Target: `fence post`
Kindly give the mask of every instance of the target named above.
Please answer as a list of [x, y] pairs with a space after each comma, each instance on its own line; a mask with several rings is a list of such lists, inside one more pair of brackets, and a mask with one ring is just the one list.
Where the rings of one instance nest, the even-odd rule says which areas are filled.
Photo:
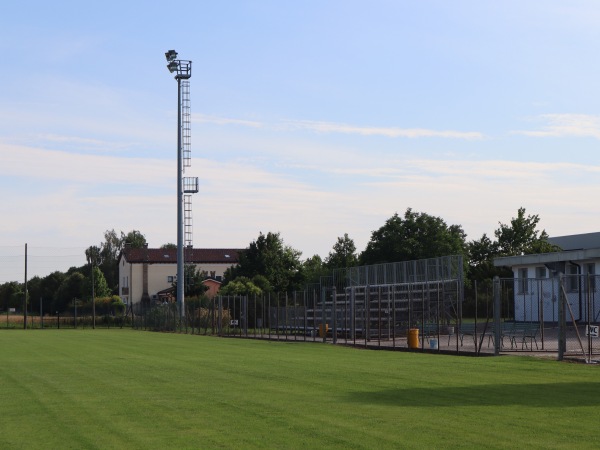
[[244, 333], [245, 337], [248, 337], [248, 297], [243, 295], [242, 299], [244, 315]]
[[367, 347], [367, 341], [370, 340], [370, 287], [368, 283], [363, 290], [365, 290], [364, 297], [364, 307], [363, 309], [364, 313], [363, 330], [365, 338], [365, 347]]
[[563, 286], [564, 281], [564, 277], [562, 273], [559, 273], [556, 278], [559, 284], [559, 293], [558, 316], [559, 322], [558, 345], [558, 360], [561, 361], [564, 359], [564, 354], [566, 351], [566, 322], [565, 303], [567, 299], [564, 294], [565, 290]]
[[326, 315], [325, 307], [326, 293], [325, 288], [321, 288], [321, 307], [322, 305], [321, 312], [321, 336], [323, 340], [323, 342], [326, 342]]
[[501, 294], [500, 290], [501, 290], [500, 278], [496, 275], [493, 280], [493, 292], [494, 306], [493, 310], [494, 316], [494, 355], [499, 356], [501, 349]]
[[333, 330], [332, 329], [333, 335], [333, 343], [336, 344], [337, 342], [337, 323], [336, 294], [336, 288], [337, 287], [333, 286], [332, 291], [332, 300], [333, 304], [332, 308]]
[[222, 312], [223, 307], [222, 302], [222, 297], [218, 297], [218, 304], [217, 325], [217, 332], [218, 336], [222, 335]]
[[356, 341], [355, 328], [356, 321], [355, 316], [355, 288], [353, 285], [350, 289], [350, 334], [351, 338], [354, 342], [354, 346], [356, 344], [355, 339]]
[[294, 341], [296, 341], [299, 330], [298, 322], [297, 318], [298, 314], [297, 307], [297, 293], [295, 290], [293, 293], [294, 308], [293, 323], [294, 337]]

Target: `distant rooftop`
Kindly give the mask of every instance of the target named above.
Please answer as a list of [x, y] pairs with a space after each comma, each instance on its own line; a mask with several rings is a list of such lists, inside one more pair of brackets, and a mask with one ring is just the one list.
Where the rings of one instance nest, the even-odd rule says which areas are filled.
[[559, 246], [562, 250], [557, 252], [537, 254], [521, 255], [494, 258], [494, 265], [498, 267], [501, 266], [513, 267], [514, 266], [536, 264], [554, 264], [563, 262], [600, 258], [600, 232], [582, 234], [552, 237], [547, 239], [550, 243]]
[[549, 243], [559, 246], [563, 251], [574, 250], [580, 250], [596, 248], [600, 248], [600, 232], [593, 232], [595, 233], [590, 233], [571, 235], [552, 237], [548, 239]]
[[[239, 261], [239, 253], [242, 249], [230, 249], [184, 248], [184, 258], [186, 263], [200, 264], [217, 263], [237, 264]], [[158, 264], [162, 263], [173, 264], [177, 262], [177, 250], [173, 248], [165, 249], [139, 248], [126, 248], [121, 252], [128, 263], [143, 263]]]

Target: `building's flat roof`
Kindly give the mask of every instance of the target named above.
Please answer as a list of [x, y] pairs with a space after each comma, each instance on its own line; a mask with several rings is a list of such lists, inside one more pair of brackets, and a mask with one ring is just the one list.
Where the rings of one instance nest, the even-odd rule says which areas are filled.
[[575, 250], [547, 253], [523, 255], [504, 257], [494, 258], [494, 266], [499, 267], [511, 267], [523, 265], [542, 265], [552, 263], [587, 260], [600, 258], [600, 248], [589, 248], [591, 249]]
[[548, 239], [549, 243], [559, 246], [563, 251], [574, 250], [589, 249], [600, 248], [600, 232], [590, 233], [552, 237]]
[[549, 253], [522, 255], [494, 258], [494, 266], [499, 267], [511, 267], [523, 265], [541, 265], [562, 262], [586, 260], [600, 258], [600, 232], [560, 236], [548, 238], [548, 242], [561, 248], [563, 251]]

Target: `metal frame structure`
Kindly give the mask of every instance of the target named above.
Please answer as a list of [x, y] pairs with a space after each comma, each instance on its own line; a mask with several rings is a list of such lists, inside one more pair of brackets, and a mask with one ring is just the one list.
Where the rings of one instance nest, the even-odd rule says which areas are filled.
[[184, 236], [184, 227], [187, 222], [191, 228], [191, 201], [187, 202], [184, 217], [184, 193], [194, 193], [198, 191], [198, 183], [196, 178], [195, 190], [187, 189], [188, 184], [193, 184], [186, 181], [186, 185], [184, 188], [184, 168], [191, 166], [191, 144], [189, 90], [189, 80], [191, 76], [192, 60], [177, 60], [177, 51], [170, 50], [165, 53], [168, 70], [175, 75], [178, 85], [178, 114], [177, 137], [177, 290], [176, 297], [180, 318], [185, 318], [184, 295], [185, 271], [184, 246], [191, 246], [191, 231], [188, 236]]

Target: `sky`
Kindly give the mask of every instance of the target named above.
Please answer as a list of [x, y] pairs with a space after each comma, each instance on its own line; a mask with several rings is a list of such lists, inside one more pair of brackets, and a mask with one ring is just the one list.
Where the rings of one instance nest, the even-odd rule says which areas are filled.
[[520, 206], [540, 217], [540, 228], [555, 236], [599, 231], [600, 203], [600, 57], [600, 6], [593, 0], [468, 1], [308, 0], [287, 3], [275, 0], [181, 1], [174, 4], [152, 1], [57, 2], [6, 0], [0, 15], [0, 190], [0, 282], [23, 279], [25, 243], [28, 247], [28, 275], [41, 275], [85, 263], [84, 248], [102, 243], [105, 230], [141, 231], [152, 248], [177, 241], [177, 82], [166, 68], [165, 51], [175, 48], [180, 59], [191, 60], [192, 165], [184, 175], [199, 178], [199, 192], [193, 196], [193, 243], [196, 248], [245, 248], [262, 233], [279, 232], [284, 243], [302, 252], [302, 260], [317, 254], [325, 259], [338, 238], [347, 233], [360, 252], [386, 220], [411, 208], [462, 226], [469, 240], [479, 239], [515, 217]]

